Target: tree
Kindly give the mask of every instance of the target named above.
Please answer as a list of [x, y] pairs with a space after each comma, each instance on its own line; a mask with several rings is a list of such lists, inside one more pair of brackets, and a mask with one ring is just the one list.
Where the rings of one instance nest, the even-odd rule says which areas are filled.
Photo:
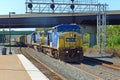
[[120, 35], [119, 37], [120, 33], [120, 25], [113, 25], [115, 26], [111, 25], [109, 26], [107, 26], [107, 46], [112, 47], [120, 45]]
[[53, 28], [36, 28], [36, 31], [41, 31], [39, 32], [46, 30], [51, 30]]

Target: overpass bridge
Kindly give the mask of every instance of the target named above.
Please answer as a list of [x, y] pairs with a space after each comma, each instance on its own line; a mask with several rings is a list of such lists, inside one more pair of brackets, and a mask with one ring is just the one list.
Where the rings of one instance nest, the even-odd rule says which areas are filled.
[[[96, 44], [96, 32], [98, 35], [97, 30], [97, 14], [93, 13], [80, 13], [82, 14], [78, 13], [46, 13], [42, 14], [44, 13], [39, 14], [35, 13], [33, 14], [28, 13], [26, 14], [21, 14], [11, 15], [11, 18], [9, 18], [9, 15], [0, 15], [0, 28], [9, 28], [9, 23], [11, 28], [35, 28], [40, 27], [38, 28], [43, 27], [52, 27], [59, 24], [69, 24], [74, 23], [85, 26], [86, 27], [82, 27], [83, 31], [83, 33], [88, 32], [90, 33], [90, 45], [91, 47]], [[120, 23], [120, 10], [115, 10], [117, 11], [108, 11], [107, 13], [107, 18], [106, 16], [107, 23], [105, 24], [110, 25], [119, 25]], [[101, 39], [99, 38], [98, 42], [99, 42], [99, 46], [100, 44], [99, 40]]]
[[[9, 15], [0, 15], [0, 28], [9, 28], [9, 23], [11, 24], [11, 28], [30, 28], [45, 27], [52, 27], [59, 24], [66, 24], [75, 23], [80, 25], [84, 25], [95, 26], [97, 25], [97, 14], [93, 13], [80, 13], [82, 14], [78, 13], [48, 13], [34, 14], [36, 13], [32, 14], [28, 13], [26, 14], [19, 14], [11, 15], [11, 18], [9, 18]], [[116, 25], [120, 24], [120, 10], [115, 10], [117, 11], [108, 11], [107, 14], [107, 25]]]

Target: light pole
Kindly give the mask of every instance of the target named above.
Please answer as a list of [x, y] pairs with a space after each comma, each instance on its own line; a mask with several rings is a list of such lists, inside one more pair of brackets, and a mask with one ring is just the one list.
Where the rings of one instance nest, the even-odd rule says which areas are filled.
[[11, 15], [16, 13], [14, 12], [9, 12], [9, 46], [10, 44], [9, 50], [9, 54], [12, 54], [11, 49]]

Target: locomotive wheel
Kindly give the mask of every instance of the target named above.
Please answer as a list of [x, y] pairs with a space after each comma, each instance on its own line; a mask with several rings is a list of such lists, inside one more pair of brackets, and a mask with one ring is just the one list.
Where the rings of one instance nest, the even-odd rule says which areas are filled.
[[55, 53], [54, 57], [57, 59], [58, 59], [58, 53]]
[[54, 58], [56, 59], [60, 58], [59, 57], [58, 51], [54, 51]]

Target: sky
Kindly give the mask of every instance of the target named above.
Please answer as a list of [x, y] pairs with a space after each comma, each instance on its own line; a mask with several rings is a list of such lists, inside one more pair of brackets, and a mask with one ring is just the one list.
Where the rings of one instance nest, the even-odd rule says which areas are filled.
[[[11, 12], [15, 12], [17, 14], [24, 14], [25, 12], [25, 1], [27, 0], [1, 0], [0, 3], [0, 15], [10, 14], [8, 13]], [[120, 1], [120, 0], [113, 0], [115, 1], [111, 0], [99, 0], [100, 3], [105, 3], [109, 5], [108, 9], [111, 10], [120, 10], [120, 5], [119, 7]], [[19, 28], [18, 30], [20, 30]], [[24, 30], [26, 30], [25, 28]], [[32, 30], [31, 28], [30, 30]], [[16, 28], [16, 30], [17, 30], [17, 29]], [[28, 29], [27, 28], [27, 30], [28, 30]], [[34, 29], [33, 28], [33, 30], [34, 30]]]
[[[25, 1], [27, 0], [1, 0], [0, 3], [0, 14], [7, 14], [11, 11], [17, 12], [15, 13], [17, 14], [24, 14], [25, 12]], [[120, 5], [120, 0], [99, 0], [99, 2], [103, 3], [107, 3], [109, 6], [109, 10], [120, 10], [119, 3]]]
[[99, 0], [99, 2], [108, 4], [109, 6], [108, 5], [108, 10], [120, 10], [120, 0]]
[[1, 0], [0, 3], [0, 14], [8, 14], [10, 12], [16, 12], [16, 14], [26, 13], [25, 12], [25, 1], [27, 0]]

